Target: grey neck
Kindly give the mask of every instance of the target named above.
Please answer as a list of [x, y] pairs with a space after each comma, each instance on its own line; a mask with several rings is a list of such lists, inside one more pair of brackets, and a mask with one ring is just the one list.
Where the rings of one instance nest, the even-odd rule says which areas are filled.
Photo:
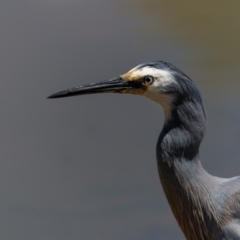
[[180, 101], [176, 104], [172, 105], [171, 109], [171, 113], [165, 121], [163, 128], [158, 140], [157, 149], [157, 155], [159, 160], [167, 161], [170, 166], [174, 161], [176, 161], [185, 159], [187, 161], [193, 161], [198, 158], [199, 148], [204, 135], [205, 130], [206, 120], [205, 111], [202, 102], [196, 101]]
[[208, 230], [207, 224], [211, 224], [214, 228], [219, 228], [215, 214], [215, 207], [211, 195], [213, 189], [215, 178], [208, 174], [202, 167], [198, 157], [199, 153], [199, 147], [204, 135], [205, 127], [205, 115], [204, 108], [201, 102], [187, 101], [189, 102], [180, 102], [178, 106], [173, 108], [169, 119], [166, 119], [163, 129], [159, 137], [157, 145], [157, 160], [160, 179], [166, 196], [174, 214], [187, 239], [215, 239]]

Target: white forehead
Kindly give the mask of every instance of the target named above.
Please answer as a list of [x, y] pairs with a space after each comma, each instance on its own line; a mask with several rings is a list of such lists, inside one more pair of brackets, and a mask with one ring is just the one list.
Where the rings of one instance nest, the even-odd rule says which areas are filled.
[[153, 76], [157, 81], [158, 82], [162, 84], [167, 83], [165, 84], [176, 82], [176, 81], [170, 70], [164, 69], [159, 69], [152, 67], [148, 67], [150, 66], [143, 67], [137, 66], [129, 71], [129, 73], [128, 73], [132, 79], [138, 79], [145, 76]]

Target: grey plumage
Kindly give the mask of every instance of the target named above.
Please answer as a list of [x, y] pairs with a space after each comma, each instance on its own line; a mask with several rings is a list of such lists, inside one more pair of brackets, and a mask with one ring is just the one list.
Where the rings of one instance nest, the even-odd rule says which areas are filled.
[[93, 93], [110, 92], [138, 94], [146, 97], [162, 105], [165, 115], [165, 122], [159, 137], [156, 150], [158, 170], [160, 178], [164, 191], [173, 213], [187, 240], [227, 240], [240, 239], [240, 177], [228, 179], [219, 178], [211, 175], [204, 170], [199, 159], [199, 148], [204, 136], [206, 121], [206, 116], [201, 94], [191, 79], [181, 71], [171, 64], [161, 61], [142, 64], [117, 78], [107, 81], [65, 90], [50, 96], [49, 98], [54, 98]]

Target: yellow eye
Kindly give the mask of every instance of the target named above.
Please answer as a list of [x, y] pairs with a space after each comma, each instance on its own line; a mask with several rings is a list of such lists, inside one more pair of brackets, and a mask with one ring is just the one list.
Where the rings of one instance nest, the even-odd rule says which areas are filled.
[[153, 83], [154, 79], [152, 76], [146, 76], [145, 78], [144, 76], [143, 82], [145, 85], [149, 85]]

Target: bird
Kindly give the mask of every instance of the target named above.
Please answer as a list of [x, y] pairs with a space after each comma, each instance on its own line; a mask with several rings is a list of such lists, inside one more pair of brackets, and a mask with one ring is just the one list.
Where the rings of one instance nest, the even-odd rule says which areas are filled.
[[154, 61], [138, 65], [127, 72], [117, 77], [104, 81], [97, 82], [72, 88], [52, 94], [47, 98], [60, 98], [87, 94], [106, 93], [133, 94], [145, 97], [157, 103], [162, 107], [164, 114], [164, 122], [157, 142], [156, 149], [157, 166], [160, 180], [166, 197], [174, 216], [187, 240], [240, 240], [240, 177], [226, 178], [222, 178], [214, 176], [208, 173], [202, 166], [199, 154], [199, 148], [204, 136], [206, 125], [206, 113], [201, 94], [196, 85], [186, 74], [170, 63], [163, 61]]

